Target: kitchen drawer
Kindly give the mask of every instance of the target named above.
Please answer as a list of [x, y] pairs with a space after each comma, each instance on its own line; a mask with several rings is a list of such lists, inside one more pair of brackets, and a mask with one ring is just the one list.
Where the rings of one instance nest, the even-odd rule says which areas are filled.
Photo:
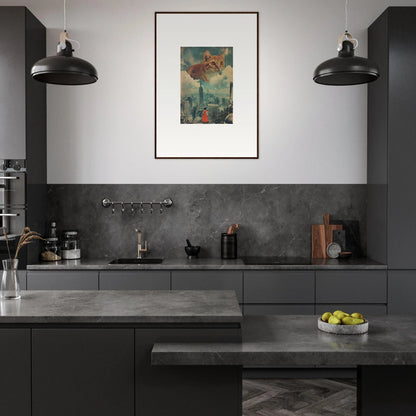
[[18, 273], [19, 282], [21, 291], [22, 290], [26, 290], [27, 286], [26, 279], [26, 271], [24, 270], [18, 270], [17, 275]]
[[284, 304], [245, 304], [244, 307], [244, 316], [253, 315], [314, 315], [314, 305]]
[[298, 304], [315, 302], [315, 273], [312, 271], [248, 271], [244, 273], [244, 303], [262, 304], [263, 303], [273, 304], [284, 303], [291, 303]]
[[387, 315], [387, 306], [384, 304], [316, 304], [316, 314], [321, 315], [326, 312], [333, 312], [336, 310], [341, 310], [345, 312], [350, 314], [356, 312], [362, 313], [364, 316], [369, 315]]
[[99, 286], [100, 290], [170, 290], [170, 271], [102, 271], [99, 276]]
[[380, 271], [371, 270], [367, 271], [316, 271], [316, 303], [357, 303], [359, 304], [374, 303], [384, 304], [387, 303], [387, 271]]
[[172, 271], [172, 290], [235, 290], [239, 302], [242, 303], [243, 299], [243, 277], [242, 272], [236, 271]]
[[390, 270], [388, 273], [388, 314], [416, 314], [415, 300], [416, 298], [416, 270], [399, 271], [395, 270], [395, 271]]
[[30, 290], [98, 290], [98, 271], [27, 271], [27, 289]]

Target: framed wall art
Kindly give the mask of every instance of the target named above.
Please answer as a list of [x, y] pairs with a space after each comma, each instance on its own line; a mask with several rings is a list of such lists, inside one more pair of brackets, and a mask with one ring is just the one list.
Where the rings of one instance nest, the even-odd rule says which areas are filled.
[[255, 159], [259, 157], [258, 131], [258, 12], [155, 12], [155, 159], [200, 159], [226, 159], [230, 158], [243, 159]]

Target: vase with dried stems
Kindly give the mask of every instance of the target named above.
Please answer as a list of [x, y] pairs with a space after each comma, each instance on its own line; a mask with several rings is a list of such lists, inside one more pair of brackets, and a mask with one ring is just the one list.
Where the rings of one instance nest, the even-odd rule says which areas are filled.
[[31, 231], [29, 227], [25, 227], [21, 233], [14, 257], [12, 257], [9, 244], [9, 240], [5, 229], [3, 227], [3, 233], [6, 242], [9, 258], [5, 260], [2, 260], [3, 268], [3, 273], [0, 288], [0, 299], [11, 299], [16, 300], [21, 298], [19, 278], [17, 273], [18, 265], [18, 256], [21, 249], [26, 245], [36, 240], [42, 240], [40, 234], [34, 231]]

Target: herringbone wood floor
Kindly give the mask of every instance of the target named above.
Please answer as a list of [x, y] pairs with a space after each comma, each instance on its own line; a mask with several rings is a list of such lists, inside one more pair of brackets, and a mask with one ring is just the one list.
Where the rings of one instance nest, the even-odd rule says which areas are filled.
[[356, 416], [356, 385], [355, 380], [301, 379], [248, 379], [243, 381], [243, 416]]

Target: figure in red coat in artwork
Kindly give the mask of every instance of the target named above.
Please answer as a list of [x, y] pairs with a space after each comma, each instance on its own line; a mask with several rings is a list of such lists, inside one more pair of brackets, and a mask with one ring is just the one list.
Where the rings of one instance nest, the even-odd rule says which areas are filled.
[[202, 119], [202, 123], [208, 123], [209, 121], [207, 111], [205, 107], [203, 112]]

